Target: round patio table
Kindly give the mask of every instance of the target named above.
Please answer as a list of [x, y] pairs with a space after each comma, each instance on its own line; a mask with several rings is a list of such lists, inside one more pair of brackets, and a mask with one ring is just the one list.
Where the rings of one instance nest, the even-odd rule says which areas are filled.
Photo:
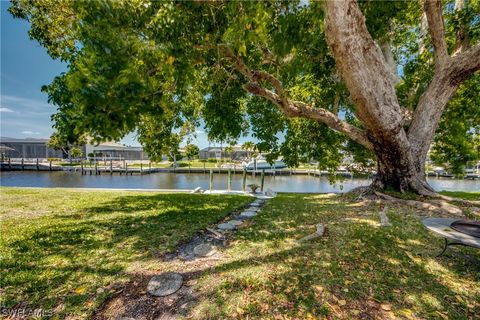
[[445, 241], [443, 250], [436, 257], [442, 256], [449, 246], [454, 245], [459, 245], [468, 246], [476, 248], [480, 248], [480, 238], [464, 233], [454, 230], [451, 226], [452, 223], [460, 219], [442, 218], [427, 218], [422, 221], [423, 224], [427, 229], [444, 238]]

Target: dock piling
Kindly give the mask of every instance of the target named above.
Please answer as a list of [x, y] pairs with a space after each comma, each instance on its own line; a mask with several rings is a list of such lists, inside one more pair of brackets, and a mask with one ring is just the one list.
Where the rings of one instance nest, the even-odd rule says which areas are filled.
[[243, 172], [242, 181], [242, 189], [244, 193], [246, 189], [246, 176], [247, 172], [245, 168], [244, 168]]
[[24, 158], [22, 158], [21, 162], [22, 170], [24, 170], [25, 169], [24, 164]]
[[265, 174], [265, 170], [264, 168], [261, 172], [261, 192], [265, 191], [264, 190], [264, 184]]
[[211, 193], [213, 186], [213, 169], [210, 169], [210, 174], [209, 185], [209, 189]]
[[231, 168], [228, 169], [227, 183], [227, 187], [228, 191], [231, 191], [231, 185], [232, 181], [231, 172]]

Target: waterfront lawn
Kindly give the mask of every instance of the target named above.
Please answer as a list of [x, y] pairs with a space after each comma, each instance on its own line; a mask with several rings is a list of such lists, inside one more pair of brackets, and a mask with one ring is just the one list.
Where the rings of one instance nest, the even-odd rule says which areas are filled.
[[[421, 221], [429, 212], [413, 211], [410, 207], [390, 206], [387, 214], [392, 223], [392, 227], [379, 227], [380, 204], [351, 202], [341, 197], [322, 195], [303, 195], [281, 194], [267, 204], [251, 225], [237, 232], [231, 246], [224, 253], [225, 258], [216, 267], [215, 272], [206, 271], [197, 283], [201, 302], [191, 310], [193, 318], [224, 319], [317, 319], [325, 317], [335, 319], [473, 319], [480, 314], [480, 250], [466, 247], [452, 247], [443, 257], [435, 258], [444, 241], [436, 237], [422, 226]], [[300, 244], [296, 240], [313, 232], [317, 223], [326, 225], [326, 234], [322, 238]]]
[[451, 197], [464, 199], [467, 200], [480, 201], [480, 192], [470, 192], [452, 191], [442, 191], [441, 194]]
[[29, 189], [1, 188], [0, 229], [0, 305], [10, 308], [40, 308], [53, 311], [60, 318], [71, 315], [75, 318], [86, 318], [116, 289], [109, 284], [128, 279], [127, 269], [133, 265], [136, 272], [152, 263], [200, 230], [221, 219], [227, 214], [250, 201], [248, 197], [228, 195], [214, 196], [187, 194], [161, 194], [149, 192], [85, 191], [62, 189]]

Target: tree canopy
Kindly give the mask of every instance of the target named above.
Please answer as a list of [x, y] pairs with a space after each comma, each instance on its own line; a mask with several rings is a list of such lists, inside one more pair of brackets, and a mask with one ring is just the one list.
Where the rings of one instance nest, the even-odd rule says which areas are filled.
[[[341, 60], [343, 39], [347, 42], [349, 35], [332, 17], [343, 10], [338, 2], [268, 1], [94, 1], [14, 0], [9, 10], [16, 17], [26, 19], [31, 23], [30, 36], [40, 42], [52, 57], [68, 63], [68, 71], [56, 77], [51, 84], [42, 88], [59, 110], [53, 117], [56, 129], [71, 137], [87, 134], [95, 140], [117, 140], [135, 130], [148, 153], [156, 154], [176, 145], [186, 135], [194, 135], [197, 126], [204, 124], [210, 139], [232, 143], [249, 132], [258, 139], [257, 150], [271, 153], [270, 159], [282, 155], [289, 166], [304, 161], [317, 160], [322, 168], [336, 168], [347, 153], [364, 162], [378, 157], [377, 145], [389, 142], [381, 136], [387, 126], [374, 127], [382, 113], [366, 108], [368, 91], [383, 90], [392, 97], [393, 105], [385, 114], [391, 114], [392, 131], [405, 130], [412, 145], [421, 133], [412, 133], [423, 117], [429, 117], [419, 105], [431, 95], [429, 88], [435, 85], [447, 58], [456, 68], [446, 81], [457, 84], [444, 91], [447, 105], [440, 120], [432, 120], [435, 127], [440, 124], [435, 136], [435, 155], [460, 145], [468, 149], [479, 129], [479, 74], [471, 75], [480, 67], [471, 60], [479, 59], [480, 17], [480, 1], [435, 1], [420, 2], [414, 1], [345, 1], [360, 32], [365, 21], [366, 33], [351, 36], [374, 41], [372, 57], [381, 51], [382, 67], [365, 64], [379, 80], [366, 89], [358, 85], [351, 60]], [[444, 160], [455, 161], [453, 155], [446, 155]], [[392, 85], [382, 86], [388, 78]]]

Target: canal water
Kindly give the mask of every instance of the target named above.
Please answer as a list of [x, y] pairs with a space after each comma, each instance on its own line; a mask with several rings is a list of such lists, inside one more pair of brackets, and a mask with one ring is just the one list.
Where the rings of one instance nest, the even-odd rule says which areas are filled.
[[[209, 174], [193, 173], [155, 173], [143, 175], [124, 176], [116, 175], [81, 175], [80, 173], [59, 171], [55, 172], [35, 172], [9, 171], [0, 173], [0, 185], [16, 187], [50, 187], [95, 188], [142, 189], [193, 189], [197, 187], [204, 189], [209, 189]], [[294, 175], [290, 176], [265, 176], [265, 189], [271, 189], [278, 192], [322, 193], [329, 192], [345, 192], [359, 186], [365, 186], [371, 182], [367, 179], [347, 179], [331, 185], [326, 177], [316, 177], [304, 175]], [[480, 191], [480, 181], [431, 178], [428, 181], [433, 188], [438, 191]], [[214, 174], [213, 189], [218, 190], [227, 189], [227, 174]], [[232, 175], [232, 190], [242, 190], [242, 174]], [[252, 176], [247, 176], [247, 184], [254, 183], [260, 184], [260, 178], [258, 174], [255, 180]]]

